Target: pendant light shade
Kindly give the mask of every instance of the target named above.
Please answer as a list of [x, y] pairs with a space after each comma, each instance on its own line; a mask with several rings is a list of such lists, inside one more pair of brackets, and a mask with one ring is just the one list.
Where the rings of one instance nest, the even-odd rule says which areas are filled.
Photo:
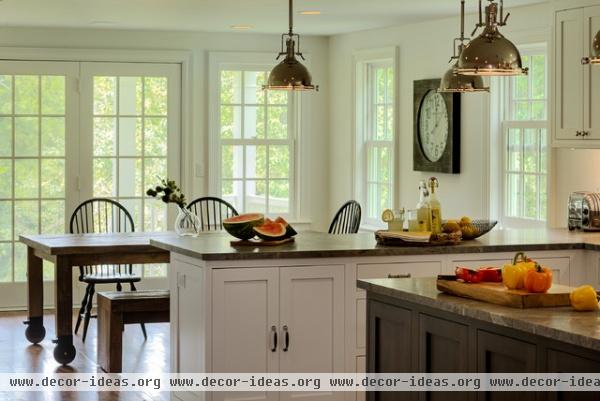
[[[443, 75], [438, 92], [443, 93], [461, 93], [484, 92], [489, 92], [489, 87], [485, 87], [482, 77], [477, 75], [460, 75], [455, 72], [455, 70], [458, 66], [458, 61], [456, 61], [452, 67]], [[457, 60], [464, 49], [464, 41], [469, 38], [464, 38], [464, 14], [465, 0], [461, 0], [461, 18], [460, 37], [454, 40], [454, 53], [450, 60]], [[457, 41], [460, 43], [456, 46]], [[456, 51], [458, 48], [458, 56]]]
[[498, 5], [491, 0], [489, 5], [485, 9], [486, 19], [484, 24], [481, 19], [481, 0], [480, 1], [480, 21], [475, 28], [484, 27], [483, 32], [477, 37], [468, 43], [460, 55], [456, 72], [463, 75], [511, 76], [512, 75], [527, 75], [528, 68], [523, 68], [520, 53], [514, 44], [503, 36], [498, 30], [498, 26], [504, 26], [510, 14], [503, 18], [503, 5], [501, 0], [500, 4], [500, 21], [498, 21]]
[[[263, 90], [282, 90], [299, 91], [318, 90], [318, 86], [313, 84], [311, 75], [307, 68], [297, 58], [305, 59], [300, 51], [300, 39], [299, 35], [293, 33], [293, 0], [289, 0], [289, 29], [288, 33], [282, 35], [281, 44], [281, 50], [277, 58], [278, 59], [284, 56], [283, 60], [273, 68], [268, 77], [267, 84], [263, 86]], [[296, 50], [296, 42], [298, 45], [298, 50]], [[284, 41], [285, 43], [285, 52], [284, 49]]]
[[582, 59], [582, 64], [600, 64], [600, 31], [598, 31], [595, 36], [592, 45], [592, 53], [590, 57], [586, 57]]

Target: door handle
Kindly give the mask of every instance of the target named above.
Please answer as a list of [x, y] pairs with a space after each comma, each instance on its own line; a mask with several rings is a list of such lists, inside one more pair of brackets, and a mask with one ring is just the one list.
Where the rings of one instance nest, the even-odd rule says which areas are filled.
[[288, 327], [287, 325], [284, 325], [282, 329], [283, 330], [284, 340], [284, 345], [282, 350], [283, 352], [287, 352], [289, 348], [290, 339]]
[[389, 273], [388, 276], [388, 278], [411, 278], [411, 274], [410, 273], [404, 274], [393, 274]]
[[277, 330], [276, 326], [272, 326], [271, 329], [271, 352], [276, 352], [277, 348], [278, 338]]

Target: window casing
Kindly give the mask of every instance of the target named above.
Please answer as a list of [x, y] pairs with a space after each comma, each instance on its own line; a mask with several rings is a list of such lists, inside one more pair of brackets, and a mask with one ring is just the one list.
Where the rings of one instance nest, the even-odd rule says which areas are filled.
[[371, 54], [359, 55], [356, 66], [356, 175], [356, 197], [361, 203], [363, 207], [363, 225], [370, 227], [381, 225], [380, 216], [384, 209], [394, 207], [395, 197], [395, 129], [396, 125], [395, 100], [395, 67], [394, 49], [375, 55]]
[[296, 122], [298, 113], [297, 96], [291, 92], [279, 91], [263, 91], [262, 86], [266, 81], [271, 65], [258, 65], [228, 64], [218, 66], [218, 115], [217, 126], [212, 133], [216, 151], [214, 167], [218, 178], [214, 192], [232, 204], [240, 212], [260, 212], [270, 216], [282, 216], [292, 219], [296, 217], [296, 207], [297, 191], [295, 183], [296, 147]]
[[504, 82], [504, 117], [501, 130], [503, 143], [502, 150], [503, 169], [502, 174], [503, 185], [502, 222], [505, 227], [518, 227], [536, 225], [545, 225], [547, 220], [548, 188], [548, 136], [549, 130], [548, 111], [549, 107], [548, 96], [548, 75], [546, 46], [524, 48], [521, 52], [524, 66], [531, 68], [527, 76], [512, 77]]

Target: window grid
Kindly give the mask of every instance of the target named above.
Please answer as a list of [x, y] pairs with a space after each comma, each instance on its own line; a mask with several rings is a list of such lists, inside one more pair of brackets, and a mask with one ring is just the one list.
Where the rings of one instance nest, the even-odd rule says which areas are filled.
[[547, 218], [547, 190], [548, 142], [547, 59], [545, 50], [537, 49], [530, 49], [522, 52], [524, 65], [530, 67], [530, 72], [527, 76], [513, 77], [509, 79], [505, 87], [506, 93], [506, 118], [503, 122], [504, 150], [504, 217], [510, 219], [545, 222]]
[[[9, 197], [0, 197], [0, 204], [9, 204], [11, 226], [9, 235], [0, 239], [0, 246], [4, 248], [9, 247], [10, 265], [6, 265], [6, 259], [0, 254], [0, 282], [22, 282], [26, 280], [26, 266], [27, 260], [26, 247], [18, 241], [18, 234], [60, 233], [64, 231], [65, 223], [65, 165], [66, 161], [64, 144], [66, 115], [58, 113], [44, 113], [43, 104], [45, 99], [44, 86], [44, 79], [62, 79], [62, 109], [65, 109], [64, 99], [66, 95], [65, 88], [66, 77], [62, 76], [40, 75], [3, 75], [10, 78], [10, 103], [11, 113], [1, 113], [0, 118], [8, 118], [11, 124], [10, 133], [11, 146], [9, 155], [0, 156], [0, 161], [9, 161], [11, 186]], [[23, 156], [17, 156], [17, 119], [32, 118], [37, 119], [36, 128], [37, 135], [36, 142], [37, 150], [35, 155], [31, 154]], [[37, 113], [19, 113], [17, 109], [16, 86], [17, 79], [29, 78], [35, 77], [37, 89]], [[24, 196], [17, 194], [16, 188], [19, 186], [17, 172], [18, 161], [36, 161], [36, 196]], [[47, 135], [43, 125], [44, 120], [49, 118], [63, 119], [62, 130], [59, 134], [62, 138], [62, 148], [57, 155], [45, 155], [43, 137]], [[42, 171], [44, 161], [58, 161], [62, 161], [62, 171], [57, 171], [62, 181], [56, 183], [51, 179], [50, 184], [59, 186], [59, 192], [48, 196], [42, 192], [45, 180], [44, 173], [49, 174], [49, 171]], [[18, 216], [19, 208], [28, 205], [35, 204], [35, 229], [21, 231], [20, 223], [26, 220], [26, 216]], [[52, 219], [56, 219], [56, 213], [63, 215], [63, 219], [59, 221], [57, 227], [47, 227], [44, 221], [45, 207], [49, 207], [53, 203], [59, 209], [51, 210]], [[53, 271], [49, 267], [48, 263], [44, 261], [44, 280], [53, 280]], [[5, 270], [1, 268], [4, 263]]]
[[[255, 90], [259, 86], [247, 85], [247, 74], [258, 73], [264, 81], [267, 76], [267, 71], [233, 70], [221, 70], [220, 79], [219, 109], [221, 114], [224, 107], [239, 107], [239, 137], [223, 137], [223, 120], [222, 115], [219, 129], [220, 153], [219, 162], [221, 181], [220, 191], [222, 197], [234, 205], [239, 212], [263, 212], [269, 215], [275, 214], [285, 216], [293, 215], [293, 200], [294, 196], [293, 179], [294, 140], [292, 132], [292, 123], [293, 97], [286, 93], [282, 92], [286, 99], [286, 103], [274, 103], [270, 102], [271, 92], [263, 92], [261, 102], [247, 102], [247, 90]], [[278, 109], [285, 110], [287, 117], [287, 131], [285, 139], [270, 137], [269, 113], [271, 109]], [[223, 82], [223, 76], [228, 73], [239, 73], [239, 102], [222, 102]], [[286, 167], [288, 175], [273, 177], [271, 170], [271, 156], [274, 147], [282, 147], [287, 148], [288, 162]], [[246, 137], [247, 131], [247, 113], [250, 108], [263, 109], [262, 122], [264, 128], [261, 136]], [[251, 176], [248, 171], [249, 161], [248, 155], [251, 148], [257, 153], [264, 147], [265, 156], [264, 175], [256, 177]], [[264, 183], [264, 210], [250, 210], [250, 197], [249, 184], [255, 186]], [[273, 207], [276, 197], [271, 195], [272, 185], [280, 183], [287, 187], [287, 205], [279, 209]], [[233, 173], [231, 177], [223, 177], [223, 160], [226, 147], [231, 147], [233, 154], [231, 169]], [[256, 203], [260, 206], [261, 198], [257, 198]], [[231, 192], [227, 193], [224, 189], [231, 187]], [[236, 152], [239, 157], [236, 164]], [[239, 187], [239, 194], [236, 188], [236, 183]]]
[[[167, 207], [158, 200], [147, 197], [145, 193], [146, 189], [159, 183], [157, 177], [164, 178], [168, 177], [167, 164], [167, 147], [162, 155], [147, 154], [147, 120], [152, 119], [163, 120], [165, 129], [168, 125], [168, 114], [166, 108], [167, 99], [165, 94], [163, 101], [165, 105], [165, 114], [146, 113], [147, 103], [146, 92], [148, 88], [147, 79], [168, 79], [164, 77], [150, 77], [142, 76], [136, 77], [116, 76], [104, 77], [94, 76], [94, 84], [97, 78], [114, 79], [114, 113], [97, 113], [94, 109], [93, 118], [95, 122], [98, 117], [104, 119], [109, 118], [114, 120], [114, 130], [113, 141], [114, 151], [109, 155], [93, 155], [94, 161], [105, 160], [112, 162], [112, 172], [111, 176], [112, 188], [110, 193], [96, 192], [96, 185], [94, 185], [94, 196], [106, 197], [121, 202], [133, 217], [136, 231], [163, 231], [167, 229]], [[139, 92], [139, 113], [121, 113], [122, 78], [138, 78], [141, 85]], [[134, 151], [135, 156], [121, 154], [122, 119], [135, 119], [135, 125], [134, 141], [136, 141], [135, 136], [140, 135], [139, 150]], [[121, 162], [127, 160], [134, 161], [133, 181], [136, 187], [132, 195], [122, 195], [122, 180], [124, 180]], [[135, 267], [136, 271], [144, 277], [161, 277], [166, 275], [166, 266], [162, 264], [147, 264]], [[153, 160], [160, 166], [162, 161], [161, 171], [151, 179], [147, 175], [147, 170]], [[94, 162], [94, 181], [96, 181], [96, 166]], [[164, 143], [168, 140], [165, 134]], [[93, 91], [97, 91], [96, 84]], [[136, 92], [136, 102], [138, 101]], [[139, 174], [139, 178], [135, 175]]]
[[[369, 63], [366, 70], [367, 76], [365, 92], [367, 101], [366, 115], [367, 127], [364, 133], [364, 157], [366, 169], [365, 174], [366, 203], [367, 219], [373, 222], [378, 220], [383, 209], [392, 207], [393, 187], [393, 159], [394, 152], [393, 109], [393, 70], [389, 63]], [[378, 78], [379, 73], [384, 75], [383, 84], [381, 87]], [[379, 109], [383, 107], [383, 115], [379, 115]], [[383, 153], [387, 155], [387, 161], [382, 157]], [[383, 89], [383, 93], [379, 93], [379, 89]], [[387, 180], [385, 177], [387, 169]]]

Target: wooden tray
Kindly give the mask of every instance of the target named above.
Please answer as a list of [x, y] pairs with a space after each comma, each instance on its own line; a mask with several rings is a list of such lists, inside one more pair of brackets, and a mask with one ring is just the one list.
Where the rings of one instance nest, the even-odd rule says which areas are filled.
[[547, 293], [529, 293], [523, 290], [507, 290], [502, 283], [466, 283], [450, 279], [454, 276], [438, 276], [437, 285], [437, 289], [442, 292], [453, 295], [477, 300], [490, 303], [517, 308], [530, 308], [549, 307], [570, 306], [569, 294], [574, 288], [566, 286], [555, 284], [551, 287]]
[[250, 246], [254, 247], [259, 246], [277, 246], [285, 244], [295, 242], [295, 237], [291, 237], [282, 240], [266, 241], [261, 239], [241, 240], [233, 240], [230, 242], [231, 246], [245, 246]]
[[386, 230], [380, 230], [375, 232], [375, 236], [376, 240], [379, 245], [390, 246], [415, 247], [424, 247], [439, 246], [458, 245], [461, 241], [460, 236], [456, 237], [456, 236], [450, 238], [446, 235], [444, 236], [445, 238], [441, 240], [434, 237], [428, 242], [415, 242], [405, 241], [399, 238], [385, 237], [380, 234]]

